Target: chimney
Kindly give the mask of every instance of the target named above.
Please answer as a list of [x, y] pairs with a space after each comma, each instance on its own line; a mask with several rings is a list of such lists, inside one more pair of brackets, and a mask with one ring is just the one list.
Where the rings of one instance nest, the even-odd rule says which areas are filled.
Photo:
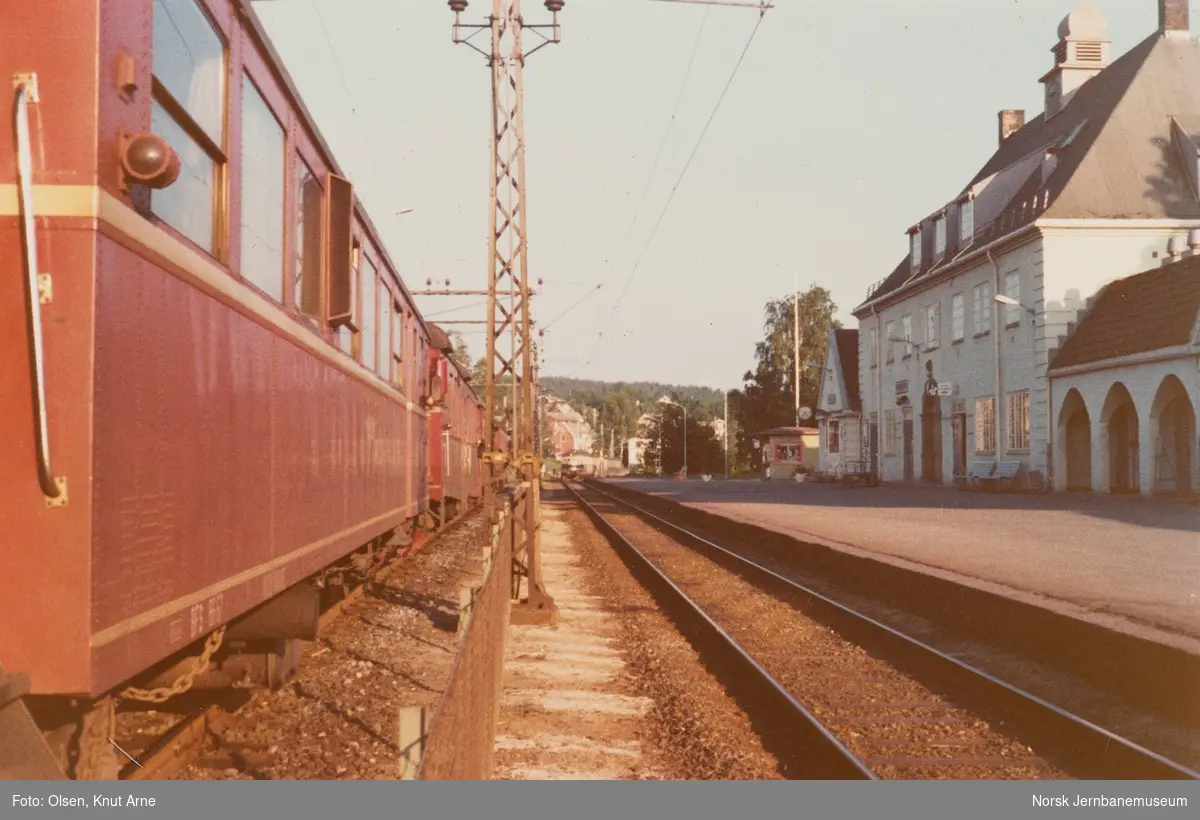
[[1174, 236], [1169, 239], [1168, 245], [1167, 254], [1163, 261], [1163, 267], [1178, 261], [1183, 258], [1186, 246], [1187, 246], [1185, 238], [1181, 236]]
[[1181, 32], [1190, 33], [1189, 12], [1189, 0], [1158, 0], [1159, 10], [1159, 32], [1164, 33]]
[[1014, 133], [1024, 126], [1025, 122], [1025, 110], [1003, 110], [999, 112], [999, 141], [1002, 144]]

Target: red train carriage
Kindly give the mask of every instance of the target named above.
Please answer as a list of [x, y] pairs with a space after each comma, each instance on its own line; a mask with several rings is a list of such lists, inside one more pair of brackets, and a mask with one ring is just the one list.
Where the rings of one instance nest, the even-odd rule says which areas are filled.
[[483, 408], [470, 387], [470, 374], [453, 355], [453, 345], [447, 334], [437, 325], [429, 325], [431, 344], [429, 356], [431, 372], [437, 380], [440, 401], [431, 407], [429, 419], [429, 494], [432, 507], [444, 518], [452, 518], [459, 508], [482, 496], [481, 458]]
[[[15, 701], [3, 673], [25, 675], [31, 696], [70, 696], [85, 704], [83, 720], [106, 719], [113, 695], [150, 667], [197, 647], [226, 623], [254, 638], [295, 639], [316, 628], [310, 576], [366, 544], [405, 539], [426, 504], [426, 413], [428, 332], [405, 286], [245, 0], [41, 0], [6, 5], [0, 33], [0, 67], [18, 78], [17, 127], [0, 129], [0, 390], [0, 553], [0, 739], [15, 740], [14, 708], [43, 697]], [[76, 772], [98, 777], [102, 770], [82, 763]], [[27, 775], [37, 756], [20, 755]]]

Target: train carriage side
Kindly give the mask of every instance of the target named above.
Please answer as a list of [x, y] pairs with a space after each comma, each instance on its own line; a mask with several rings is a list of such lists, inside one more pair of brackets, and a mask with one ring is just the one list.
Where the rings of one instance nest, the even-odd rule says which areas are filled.
[[[14, 6], [0, 35], [0, 65], [11, 75], [37, 73], [37, 100], [14, 108], [32, 118], [31, 144], [14, 144], [13, 129], [0, 129], [0, 347], [29, 352], [0, 363], [0, 418], [13, 433], [0, 440], [0, 488], [5, 576], [0, 582], [0, 666], [29, 676], [31, 694], [98, 698], [278, 595], [309, 590], [308, 577], [370, 541], [412, 529], [430, 497], [425, 472], [427, 421], [422, 404], [429, 336], [408, 292], [265, 36], [248, 0], [46, 0]], [[33, 261], [24, 253], [16, 192], [19, 161], [32, 165], [35, 273], [49, 271], [62, 282], [40, 300], [22, 292]], [[90, 14], [94, 20], [49, 37], [57, 19]], [[36, 403], [35, 361], [41, 356], [45, 403]]]

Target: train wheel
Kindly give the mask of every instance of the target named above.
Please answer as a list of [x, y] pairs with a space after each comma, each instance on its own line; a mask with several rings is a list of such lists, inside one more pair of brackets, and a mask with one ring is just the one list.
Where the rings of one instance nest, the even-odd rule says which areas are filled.
[[117, 780], [121, 767], [116, 750], [111, 740], [115, 731], [115, 702], [111, 699], [105, 699], [94, 704], [88, 712], [83, 715], [78, 743], [78, 756], [74, 772], [76, 780]]

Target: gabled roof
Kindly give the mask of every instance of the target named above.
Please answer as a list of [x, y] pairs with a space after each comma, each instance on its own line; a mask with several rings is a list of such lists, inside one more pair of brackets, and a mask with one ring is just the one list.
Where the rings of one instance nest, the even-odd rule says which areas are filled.
[[[933, 260], [931, 232], [925, 231], [921, 269], [913, 273], [908, 254], [888, 277], [869, 292], [865, 303], [884, 297], [951, 264], [961, 256], [1023, 228], [1038, 219], [1134, 218], [1200, 219], [1200, 197], [1193, 191], [1189, 170], [1175, 143], [1173, 119], [1187, 131], [1200, 119], [1200, 44], [1195, 39], [1167, 36], [1155, 32], [1081, 86], [1057, 115], [1048, 119], [1043, 112], [1007, 138], [959, 195], [974, 196], [974, 236], [967, 246], [956, 246], [952, 224], [946, 254]], [[1048, 153], [1054, 156], [1053, 164], [1043, 163]]]
[[1188, 344], [1200, 314], [1200, 257], [1192, 257], [1112, 282], [1099, 293], [1092, 307], [1053, 359], [1050, 367], [1054, 370], [1182, 345]]
[[837, 328], [835, 334], [838, 358], [841, 369], [844, 388], [846, 409], [855, 412], [861, 411], [859, 377], [859, 333], [857, 329], [849, 329]]

